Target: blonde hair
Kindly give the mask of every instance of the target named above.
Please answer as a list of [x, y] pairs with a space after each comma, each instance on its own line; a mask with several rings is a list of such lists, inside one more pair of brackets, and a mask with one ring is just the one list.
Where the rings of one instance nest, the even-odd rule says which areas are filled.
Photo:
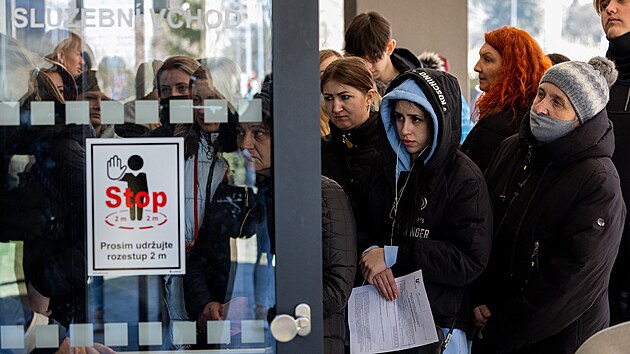
[[83, 40], [78, 34], [71, 31], [57, 30], [47, 32], [42, 41], [51, 41], [57, 37], [63, 37], [55, 46], [51, 53], [44, 54], [44, 57], [50, 60], [58, 62], [59, 60], [59, 53], [69, 50], [77, 48], [82, 49], [83, 44]]
[[173, 69], [177, 69], [182, 71], [191, 77], [201, 65], [197, 60], [188, 56], [180, 55], [178, 56], [172, 56], [166, 59], [158, 71], [156, 77], [157, 87], [160, 88], [160, 80], [161, 76], [165, 71]]
[[238, 64], [229, 58], [221, 57], [199, 59], [202, 66], [206, 68], [209, 73], [212, 77], [214, 88], [225, 97], [232, 106], [238, 107], [239, 101], [241, 97], [240, 92], [240, 76], [242, 71]]

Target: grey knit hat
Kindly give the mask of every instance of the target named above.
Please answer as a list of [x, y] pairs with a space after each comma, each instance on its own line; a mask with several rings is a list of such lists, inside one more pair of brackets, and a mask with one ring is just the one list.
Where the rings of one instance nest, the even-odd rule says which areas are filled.
[[588, 61], [588, 63], [577, 61], [570, 61], [558, 64], [553, 66], [544, 73], [540, 83], [547, 82], [551, 83], [559, 88], [566, 94], [572, 105], [581, 124], [583, 124], [604, 109], [609, 99], [609, 90], [616, 80], [618, 74], [613, 62], [606, 58], [602, 57], [594, 57]]

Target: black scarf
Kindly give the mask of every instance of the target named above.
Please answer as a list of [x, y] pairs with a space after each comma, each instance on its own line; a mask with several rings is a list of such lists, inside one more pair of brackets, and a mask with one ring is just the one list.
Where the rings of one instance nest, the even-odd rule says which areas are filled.
[[622, 80], [630, 79], [630, 32], [625, 34], [614, 39], [609, 39], [609, 47], [605, 56], [613, 61], [614, 61], [619, 74], [618, 78]]

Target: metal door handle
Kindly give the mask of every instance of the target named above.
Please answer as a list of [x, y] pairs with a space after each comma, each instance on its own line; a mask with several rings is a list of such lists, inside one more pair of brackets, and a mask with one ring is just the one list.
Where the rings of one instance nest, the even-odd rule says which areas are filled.
[[305, 304], [299, 304], [295, 309], [295, 317], [286, 314], [278, 315], [273, 319], [270, 325], [270, 329], [273, 336], [278, 342], [288, 342], [294, 339], [296, 335], [307, 336], [311, 331], [311, 310], [309, 305]]

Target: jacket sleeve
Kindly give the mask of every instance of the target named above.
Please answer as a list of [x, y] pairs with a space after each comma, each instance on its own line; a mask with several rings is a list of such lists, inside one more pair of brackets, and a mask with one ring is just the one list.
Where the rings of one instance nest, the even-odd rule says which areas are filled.
[[200, 232], [195, 244], [188, 255], [187, 260], [186, 273], [184, 277], [184, 290], [185, 302], [188, 315], [192, 320], [196, 320], [204, 306], [213, 299], [207, 281], [208, 273], [212, 268], [210, 262], [211, 251], [210, 248], [209, 236], [205, 233]]
[[[448, 195], [444, 196], [450, 200], [443, 211], [442, 220], [442, 232], [441, 239], [419, 239], [413, 243], [413, 247], [399, 247], [396, 264], [392, 268], [396, 276], [422, 269], [426, 281], [460, 287], [472, 282], [486, 267], [492, 240], [492, 218], [491, 204], [488, 191], [482, 176], [479, 172], [475, 172], [472, 178], [468, 178], [457, 187], [449, 190]], [[473, 165], [467, 158], [465, 163]]]
[[[607, 287], [609, 274], [619, 245], [626, 210], [621, 195], [618, 176], [610, 172], [595, 172], [581, 188], [565, 219], [561, 223], [562, 227], [555, 243], [547, 256], [541, 259], [538, 272], [527, 284], [518, 296], [498, 304], [488, 304], [492, 314], [486, 325], [484, 337], [488, 337], [499, 352], [507, 352], [541, 340], [560, 331], [588, 310]], [[545, 245], [541, 244], [541, 253]]]
[[34, 271], [30, 273], [29, 280], [37, 290], [47, 297], [69, 297], [74, 292], [84, 288], [87, 279], [86, 264], [86, 238], [85, 234], [86, 214], [85, 149], [75, 141], [70, 139], [66, 139], [59, 142], [55, 142], [48, 152], [50, 160], [45, 160], [50, 164], [43, 167], [44, 171], [41, 175], [42, 180], [49, 190], [55, 190], [58, 194], [51, 194], [60, 207], [62, 221], [58, 230], [50, 230], [51, 235], [44, 240], [32, 241], [39, 244], [25, 246], [38, 251], [27, 256], [34, 265]]
[[322, 234], [323, 256], [323, 300], [324, 318], [341, 311], [346, 305], [352, 289], [356, 270], [356, 228], [352, 210], [346, 195], [337, 183], [324, 177], [322, 181]]

